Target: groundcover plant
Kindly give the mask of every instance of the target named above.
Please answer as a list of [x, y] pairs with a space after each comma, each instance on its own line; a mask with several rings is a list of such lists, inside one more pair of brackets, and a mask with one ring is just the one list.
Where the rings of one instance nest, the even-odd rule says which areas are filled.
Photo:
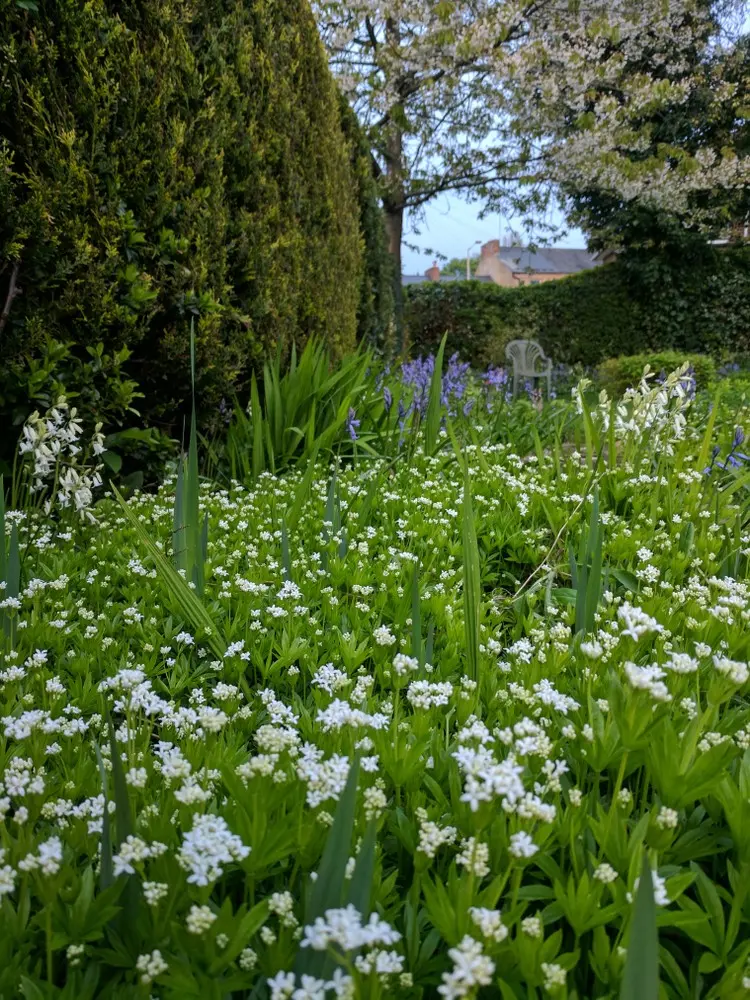
[[742, 470], [738, 413], [693, 397], [682, 372], [661, 383], [648, 382], [616, 404], [579, 387], [570, 406], [583, 446], [518, 451], [511, 444], [460, 441], [448, 418], [430, 449], [412, 449], [407, 463], [387, 458], [303, 467], [279, 478], [264, 472], [252, 486], [200, 486], [200, 533], [174, 510], [190, 511], [192, 481], [169, 481], [157, 495], [110, 496], [92, 508], [5, 513], [0, 676], [0, 997], [419, 997], [619, 997], [644, 855], [651, 866], [663, 998], [740, 998], [750, 991], [750, 757], [747, 478]]

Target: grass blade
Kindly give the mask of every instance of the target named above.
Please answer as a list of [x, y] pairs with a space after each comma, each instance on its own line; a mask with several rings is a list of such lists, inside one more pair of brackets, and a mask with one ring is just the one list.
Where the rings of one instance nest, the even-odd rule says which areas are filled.
[[173, 557], [175, 568], [187, 573], [187, 546], [185, 520], [184, 475], [184, 460], [181, 453], [178, 465], [178, 473], [176, 486], [174, 512], [173, 541]]
[[411, 655], [422, 662], [421, 618], [421, 610], [419, 584], [419, 563], [415, 562], [413, 567], [412, 588], [412, 644]]
[[115, 809], [115, 826], [118, 846], [124, 842], [128, 836], [133, 833], [133, 821], [125, 776], [115, 737], [114, 725], [111, 718], [109, 718], [109, 738], [112, 768]]
[[480, 588], [480, 571], [479, 556], [472, 502], [469, 474], [467, 469], [464, 476], [464, 490], [462, 512], [463, 585], [465, 641], [469, 677], [473, 680], [478, 681], [479, 646]]
[[313, 884], [306, 906], [305, 923], [310, 924], [319, 916], [323, 915], [326, 910], [340, 906], [342, 901], [346, 867], [350, 854], [354, 827], [356, 796], [359, 768], [359, 761], [356, 757], [351, 765], [344, 789], [339, 799], [318, 870], [318, 877]]
[[139, 539], [153, 559], [162, 580], [184, 619], [197, 631], [203, 633], [205, 640], [217, 658], [222, 659], [227, 647], [220, 638], [215, 624], [208, 611], [184, 578], [180, 575], [154, 542], [139, 519], [113, 484], [111, 488], [123, 511]]
[[202, 595], [204, 581], [201, 539], [201, 526], [199, 504], [199, 480], [197, 446], [197, 434], [195, 409], [193, 409], [191, 420], [191, 430], [185, 484], [185, 504], [188, 577], [195, 584], [197, 594]]
[[291, 568], [289, 544], [286, 521], [282, 518], [281, 531], [281, 538], [282, 560], [283, 574], [285, 581], [291, 580]]
[[651, 873], [648, 861], [644, 853], [642, 872], [635, 900], [633, 917], [620, 996], [620, 1000], [659, 1000], [659, 974], [658, 935], [656, 921], [656, 911]]
[[102, 787], [102, 792], [104, 800], [104, 807], [102, 819], [101, 855], [100, 878], [100, 886], [103, 891], [114, 882], [112, 855], [112, 843], [109, 811], [108, 807], [107, 778], [100, 749], [95, 739], [93, 743], [97, 759]]
[[299, 519], [303, 505], [309, 497], [313, 479], [315, 474], [317, 456], [318, 452], [316, 448], [310, 458], [306, 471], [298, 489], [291, 507], [286, 511], [285, 520], [289, 529], [294, 529]]
[[[109, 716], [109, 735], [113, 780], [113, 790], [115, 805], [115, 825], [118, 847], [134, 832], [134, 824], [122, 762], [117, 746], [113, 721]], [[117, 926], [124, 939], [132, 941], [138, 935], [139, 886], [137, 878], [131, 875], [124, 875], [125, 885], [122, 896], [122, 911], [117, 918]]]
[[359, 851], [347, 896], [347, 903], [354, 905], [362, 915], [364, 921], [369, 916], [375, 863], [376, 835], [376, 821], [371, 821], [368, 826]]
[[432, 454], [436, 448], [439, 434], [441, 414], [442, 374], [444, 354], [447, 337], [447, 332], [442, 339], [435, 360], [425, 421], [425, 448], [428, 454]]
[[256, 378], [253, 373], [251, 384], [251, 401], [250, 405], [253, 441], [252, 446], [252, 472], [254, 480], [266, 469], [263, 440], [264, 422], [259, 397]]
[[[354, 830], [356, 797], [359, 767], [359, 761], [356, 757], [351, 765], [345, 787], [339, 799], [318, 870], [318, 877], [312, 884], [305, 910], [305, 924], [312, 924], [317, 917], [322, 917], [327, 910], [340, 907], [343, 903], [346, 868], [350, 855]], [[299, 948], [295, 964], [295, 973], [322, 976], [332, 967], [332, 960], [327, 954]], [[357, 892], [365, 893], [358, 888], [365, 875], [364, 870], [357, 883]], [[368, 864], [367, 855], [362, 859], [364, 867]]]
[[3, 476], [0, 474], [0, 581], [6, 582], [6, 567], [7, 563], [5, 525], [5, 514], [4, 483]]

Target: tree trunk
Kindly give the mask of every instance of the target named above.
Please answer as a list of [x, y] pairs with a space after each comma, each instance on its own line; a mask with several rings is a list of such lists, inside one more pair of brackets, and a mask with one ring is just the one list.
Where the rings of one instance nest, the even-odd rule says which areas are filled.
[[395, 204], [386, 200], [384, 204], [385, 224], [392, 264], [394, 309], [395, 341], [395, 351], [398, 356], [403, 353], [405, 345], [404, 312], [402, 274], [402, 244], [404, 213], [404, 203]]
[[[400, 97], [388, 112], [389, 123], [386, 129], [384, 155], [385, 169], [383, 202], [386, 229], [393, 268], [394, 284], [394, 306], [396, 334], [396, 353], [400, 355], [404, 349], [404, 334], [401, 243], [402, 245], [406, 189], [405, 182], [404, 139], [402, 127], [403, 109], [401, 102], [401, 81], [396, 83], [396, 92]], [[396, 49], [400, 43], [400, 25], [395, 19], [387, 17], [385, 31], [386, 46]]]
[[395, 203], [386, 198], [383, 203], [385, 219], [385, 225], [392, 265], [394, 312], [394, 321], [396, 337], [395, 348], [397, 355], [401, 355], [404, 349], [404, 321], [402, 275], [402, 257], [401, 252], [403, 231], [404, 211], [403, 203]]

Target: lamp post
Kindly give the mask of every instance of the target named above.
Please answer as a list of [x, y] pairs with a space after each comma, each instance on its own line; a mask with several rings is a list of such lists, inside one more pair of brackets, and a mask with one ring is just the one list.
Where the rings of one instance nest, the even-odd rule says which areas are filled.
[[470, 257], [470, 253], [474, 246], [481, 244], [482, 240], [477, 240], [467, 248], [466, 259], [466, 280], [471, 280]]

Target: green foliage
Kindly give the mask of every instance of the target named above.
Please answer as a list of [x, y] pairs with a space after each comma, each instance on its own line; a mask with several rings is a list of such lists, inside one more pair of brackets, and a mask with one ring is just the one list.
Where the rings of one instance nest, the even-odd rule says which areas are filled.
[[310, 339], [299, 356], [293, 345], [289, 364], [285, 364], [279, 350], [263, 366], [262, 403], [255, 376], [252, 381], [250, 403], [246, 411], [237, 404], [224, 440], [217, 441], [214, 449], [218, 463], [227, 469], [232, 478], [245, 482], [253, 481], [264, 471], [279, 472], [300, 461], [307, 461], [313, 454], [330, 452], [347, 439], [346, 423], [350, 408], [355, 406], [367, 383], [367, 372], [371, 362], [370, 354], [363, 349], [353, 353], [334, 367], [330, 352], [322, 342]]
[[[173, 998], [260, 996], [299, 972], [334, 978], [356, 997], [432, 998], [471, 965], [483, 979], [477, 995], [513, 1000], [547, 996], [633, 1000], [742, 1000], [750, 955], [750, 769], [747, 558], [748, 481], [703, 473], [712, 443], [725, 447], [750, 412], [699, 394], [621, 403], [606, 469], [600, 456], [608, 407], [581, 413], [573, 398], [546, 405], [567, 408], [572, 420], [546, 432], [537, 410], [508, 402], [534, 430], [536, 454], [494, 438], [493, 398], [476, 396], [473, 426], [463, 412], [447, 419], [445, 447], [372, 462], [314, 463], [252, 486], [200, 484], [199, 505], [209, 522], [202, 598], [172, 565], [174, 482], [123, 504], [116, 490], [95, 507], [96, 524], [70, 510], [14, 513], [23, 580], [5, 609], [16, 629], [0, 638], [0, 714], [5, 732], [0, 774], [8, 801], [0, 870], [0, 995], [132, 1000], [151, 994]], [[579, 614], [570, 582], [570, 551], [577, 552], [577, 586], [593, 580]], [[391, 975], [369, 971], [386, 949]]]
[[426, 283], [406, 288], [405, 316], [411, 353], [417, 354], [434, 352], [444, 333], [448, 333], [447, 353], [459, 350], [462, 357], [477, 366], [504, 363], [504, 346], [515, 337], [536, 339], [556, 363], [595, 365], [626, 350], [630, 353], [669, 349], [716, 355], [746, 353], [750, 347], [750, 248], [722, 249], [706, 247], [689, 258], [643, 253], [565, 279], [509, 289], [480, 282]]
[[352, 172], [357, 193], [360, 226], [364, 247], [364, 261], [357, 318], [358, 339], [385, 350], [392, 346], [394, 298], [394, 260], [388, 249], [387, 239], [378, 188], [373, 172], [372, 153], [365, 134], [354, 113], [345, 100], [340, 98], [342, 126], [349, 143]]
[[[387, 314], [380, 271], [362, 288], [364, 242], [371, 257], [376, 253], [377, 208], [367, 185], [360, 146], [343, 130], [339, 96], [330, 76], [307, 0], [250, 0], [99, 0], [85, 5], [42, 0], [32, 5], [3, 0], [0, 4], [0, 61], [5, 66], [0, 98], [0, 298], [4, 303], [8, 278], [17, 262], [19, 288], [2, 334], [3, 370], [0, 379], [0, 413], [24, 416], [32, 406], [39, 366], [72, 394], [95, 383], [115, 418], [130, 406], [136, 383], [141, 388], [143, 419], [178, 435], [189, 395], [189, 320], [195, 317], [199, 408], [205, 422], [223, 396], [242, 383], [271, 346], [322, 336], [336, 355], [354, 346], [358, 318], [370, 337]], [[121, 378], [102, 389], [96, 376], [80, 369], [90, 348], [102, 352]], [[66, 356], [52, 361], [48, 337], [65, 346]]]
[[657, 923], [652, 876], [648, 860], [644, 853], [640, 880], [635, 900], [632, 926], [620, 995], [620, 1000], [659, 1000], [659, 964]]
[[676, 351], [665, 351], [657, 353], [646, 353], [607, 359], [598, 366], [598, 379], [609, 392], [619, 396], [629, 387], [639, 385], [645, 366], [649, 366], [651, 371], [658, 375], [671, 372], [687, 363], [691, 366], [698, 388], [709, 388], [716, 376], [716, 364], [710, 356], [698, 354], [683, 354]]
[[575, 613], [575, 633], [594, 631], [595, 620], [602, 584], [602, 550], [603, 534], [599, 514], [599, 501], [598, 490], [594, 489], [592, 507], [588, 532], [580, 534], [578, 557], [574, 557], [572, 546], [570, 551], [571, 585], [576, 594]]

